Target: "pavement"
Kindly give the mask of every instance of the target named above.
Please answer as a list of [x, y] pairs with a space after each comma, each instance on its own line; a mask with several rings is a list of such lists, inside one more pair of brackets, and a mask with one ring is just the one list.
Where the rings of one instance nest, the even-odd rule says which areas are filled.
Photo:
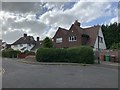
[[[2, 87], [5, 88], [118, 88], [118, 70], [113, 68], [105, 67], [101, 67], [100, 65], [102, 64], [96, 64], [88, 65], [84, 66], [79, 64], [73, 64], [57, 63], [44, 63], [37, 65], [39, 64], [24, 63], [17, 59], [11, 59], [5, 58], [2, 60], [2, 64], [5, 71], [2, 78]], [[37, 63], [39, 62], [35, 62], [33, 63]]]
[[[28, 64], [41, 65], [82, 65], [83, 66], [90, 65], [92, 64], [87, 64], [73, 63], [67, 63], [61, 62], [63, 63], [59, 62], [39, 62], [32, 60], [33, 61], [29, 60], [29, 61], [25, 59], [17, 59], [18, 62], [20, 62]], [[112, 62], [104, 61], [100, 61], [100, 64], [96, 63], [99, 61], [97, 60], [95, 60], [95, 64], [93, 65], [101, 67], [106, 67], [116, 69], [118, 69], [120, 65], [119, 63]], [[13, 60], [14, 60], [14, 59], [13, 58]]]

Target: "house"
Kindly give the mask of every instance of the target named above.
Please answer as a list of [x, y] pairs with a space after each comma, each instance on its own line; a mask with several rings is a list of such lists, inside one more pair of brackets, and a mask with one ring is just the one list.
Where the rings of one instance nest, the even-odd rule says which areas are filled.
[[1, 40], [0, 41], [0, 50], [2, 51], [11, 47], [11, 45], [6, 43], [7, 42], [5, 42]]
[[52, 37], [54, 47], [59, 48], [66, 48], [78, 46], [83, 45], [87, 45], [92, 47], [94, 49], [92, 50], [97, 50], [98, 48], [98, 40], [99, 42], [99, 48], [102, 49], [106, 49], [106, 46], [103, 34], [101, 28], [102, 27], [98, 25], [86, 28], [84, 28], [80, 27], [80, 23], [76, 20], [71, 26], [69, 29], [69, 30], [59, 27], [53, 38]]
[[[23, 52], [28, 50], [29, 51], [33, 50], [34, 51], [42, 45], [39, 43], [39, 37], [37, 37], [37, 41], [34, 40], [33, 36], [27, 36], [27, 34], [24, 34], [24, 36], [20, 38], [11, 45], [11, 48], [15, 50], [19, 50], [19, 51]], [[37, 46], [37, 47], [36, 48], [36, 46]]]
[[38, 48], [41, 48], [42, 46], [42, 42], [44, 41], [40, 41], [38, 36], [37, 39], [37, 40], [34, 47], [31, 49], [31, 51], [36, 52]]

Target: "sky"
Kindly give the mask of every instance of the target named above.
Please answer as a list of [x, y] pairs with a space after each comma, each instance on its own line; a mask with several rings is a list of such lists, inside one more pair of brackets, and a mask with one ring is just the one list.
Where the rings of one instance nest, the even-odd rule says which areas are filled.
[[117, 12], [120, 11], [120, 5], [118, 8], [118, 2], [107, 2], [109, 1], [103, 2], [88, 2], [79, 1], [75, 2], [4, 2], [0, 3], [0, 6], [2, 6], [2, 9], [0, 9], [0, 29], [1, 27], [0, 34], [0, 39], [1, 39], [9, 44], [11, 44], [21, 37], [22, 37], [24, 33], [28, 33], [26, 34], [33, 36], [35, 39], [36, 41], [36, 37], [39, 36], [41, 40], [45, 38], [47, 36], [51, 38], [53, 37], [59, 26], [60, 27], [68, 29], [69, 29], [72, 23], [74, 23], [75, 20], [77, 20], [81, 23], [81, 27], [83, 27], [83, 28], [92, 26], [97, 25], [108, 24], [116, 22], [120, 22], [118, 20], [119, 13]]

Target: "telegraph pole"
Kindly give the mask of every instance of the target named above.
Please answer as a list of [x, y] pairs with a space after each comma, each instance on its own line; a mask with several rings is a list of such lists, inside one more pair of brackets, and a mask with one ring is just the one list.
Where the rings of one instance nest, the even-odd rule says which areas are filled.
[[99, 51], [100, 53], [99, 42], [99, 30], [98, 33], [98, 64], [100, 64], [99, 53], [100, 55]]

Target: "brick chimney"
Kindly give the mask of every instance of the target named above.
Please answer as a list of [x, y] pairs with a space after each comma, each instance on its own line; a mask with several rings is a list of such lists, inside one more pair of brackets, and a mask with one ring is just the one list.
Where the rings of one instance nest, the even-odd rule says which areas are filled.
[[75, 20], [74, 24], [80, 27], [80, 22], [77, 21], [79, 20]]
[[37, 41], [39, 41], [39, 37], [37, 37]]
[[24, 37], [27, 37], [27, 35], [28, 34], [24, 33]]

